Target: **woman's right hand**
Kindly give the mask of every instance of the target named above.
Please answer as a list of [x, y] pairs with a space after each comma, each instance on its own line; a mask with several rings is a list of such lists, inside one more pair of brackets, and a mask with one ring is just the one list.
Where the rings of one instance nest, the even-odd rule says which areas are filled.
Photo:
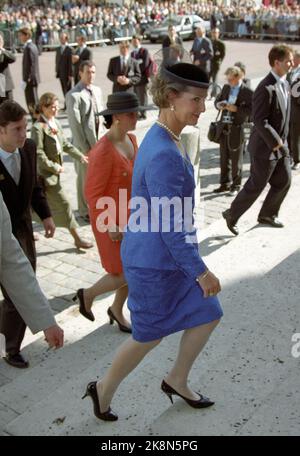
[[197, 280], [199, 284], [203, 291], [204, 297], [204, 298], [214, 296], [218, 294], [221, 290], [221, 286], [220, 283], [218, 279], [212, 272], [208, 271], [208, 273], [205, 273], [199, 276], [198, 276]]
[[63, 166], [60, 166], [60, 167], [57, 172], [58, 175], [62, 173], [64, 170]]

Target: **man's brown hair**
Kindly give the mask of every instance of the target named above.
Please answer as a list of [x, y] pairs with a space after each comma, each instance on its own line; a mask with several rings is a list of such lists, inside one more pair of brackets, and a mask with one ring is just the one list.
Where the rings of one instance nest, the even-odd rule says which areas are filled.
[[269, 63], [271, 67], [273, 67], [275, 63], [276, 60], [283, 61], [289, 53], [293, 54], [293, 49], [289, 46], [285, 44], [280, 44], [272, 47], [272, 49], [270, 50], [268, 58], [269, 58]]

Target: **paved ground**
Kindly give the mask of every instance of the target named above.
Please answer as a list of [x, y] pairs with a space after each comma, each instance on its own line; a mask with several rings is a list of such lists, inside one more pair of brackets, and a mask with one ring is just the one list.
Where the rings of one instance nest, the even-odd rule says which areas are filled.
[[[204, 435], [271, 434], [296, 435], [300, 433], [298, 374], [299, 362], [290, 355], [292, 333], [300, 332], [299, 297], [299, 206], [300, 176], [295, 174], [293, 186], [281, 213], [288, 226], [284, 231], [265, 228], [253, 229], [257, 208], [261, 201], [247, 213], [241, 224], [242, 235], [234, 240], [220, 219], [222, 210], [230, 205], [231, 198], [227, 196], [215, 196], [212, 192], [219, 179], [218, 150], [206, 138], [209, 123], [215, 116], [213, 105], [209, 100], [206, 113], [200, 118], [201, 146], [201, 199], [196, 218], [202, 229], [201, 252], [212, 269], [221, 277], [223, 285], [222, 303], [226, 312], [224, 320], [205, 353], [193, 371], [192, 380], [196, 388], [200, 378], [208, 393], [215, 397], [218, 405], [214, 410], [195, 415], [179, 402], [173, 407], [162, 401], [157, 385], [174, 357], [179, 335], [174, 335], [162, 344], [129, 379], [116, 397], [116, 408], [122, 418], [117, 426], [100, 426], [90, 415], [90, 404], [82, 404], [77, 401], [87, 381], [101, 375], [111, 360], [112, 354], [125, 336], [107, 325], [106, 309], [111, 301], [111, 295], [100, 298], [95, 310], [97, 321], [93, 325], [81, 317], [71, 300], [75, 290], [92, 284], [103, 274], [95, 247], [87, 252], [80, 252], [75, 249], [70, 236], [65, 230], [57, 229], [55, 239], [45, 240], [42, 235], [37, 243], [38, 259], [38, 278], [66, 334], [66, 347], [57, 353], [47, 352], [41, 335], [33, 336], [28, 332], [24, 345], [24, 352], [30, 357], [31, 369], [21, 372], [0, 361], [0, 434], [25, 435], [89, 435]], [[247, 42], [228, 42], [228, 51], [233, 58], [227, 57], [224, 67], [238, 60], [245, 60], [254, 83], [266, 72], [266, 54], [271, 44]], [[99, 82], [106, 96], [110, 89], [104, 77], [108, 59], [117, 48], [107, 47], [95, 50]], [[50, 90], [60, 93], [59, 85], [51, 78], [50, 70], [53, 53], [41, 56], [43, 82], [40, 93]], [[64, 182], [76, 210], [75, 179], [73, 164], [66, 156]], [[152, 110], [147, 121], [139, 122], [137, 132], [139, 142], [158, 113]], [[86, 225], [80, 229], [86, 237], [92, 238], [90, 227]], [[20, 70], [20, 57], [13, 73], [17, 81]], [[61, 118], [65, 131], [69, 134], [66, 118]], [[20, 91], [16, 90], [16, 99], [22, 100]], [[246, 155], [245, 178], [249, 166]], [[161, 365], [161, 359], [167, 359], [167, 366]], [[152, 402], [142, 401], [144, 397], [152, 398]]]

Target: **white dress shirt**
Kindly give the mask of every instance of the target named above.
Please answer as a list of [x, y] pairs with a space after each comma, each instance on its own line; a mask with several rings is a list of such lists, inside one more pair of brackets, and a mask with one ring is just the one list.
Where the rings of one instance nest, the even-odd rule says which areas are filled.
[[281, 91], [284, 97], [284, 100], [286, 109], [287, 109], [289, 94], [289, 85], [286, 79], [286, 75], [282, 77], [279, 77], [272, 69], [271, 72], [274, 77], [279, 84]]
[[13, 153], [7, 152], [0, 148], [0, 159], [5, 167], [6, 169], [14, 180], [17, 186], [19, 184], [21, 171], [21, 159], [20, 154], [18, 149], [16, 149]]

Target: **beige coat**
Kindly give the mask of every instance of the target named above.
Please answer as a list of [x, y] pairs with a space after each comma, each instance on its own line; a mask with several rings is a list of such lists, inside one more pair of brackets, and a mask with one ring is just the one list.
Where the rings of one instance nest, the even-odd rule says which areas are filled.
[[83, 155], [79, 150], [66, 140], [62, 129], [58, 121], [56, 121], [58, 139], [60, 144], [61, 152], [57, 150], [57, 143], [50, 129], [42, 118], [33, 124], [31, 133], [31, 137], [36, 144], [37, 148], [38, 170], [38, 174], [45, 179], [46, 186], [56, 185], [59, 180], [59, 176], [58, 171], [63, 162], [62, 152], [66, 153], [79, 161]]

